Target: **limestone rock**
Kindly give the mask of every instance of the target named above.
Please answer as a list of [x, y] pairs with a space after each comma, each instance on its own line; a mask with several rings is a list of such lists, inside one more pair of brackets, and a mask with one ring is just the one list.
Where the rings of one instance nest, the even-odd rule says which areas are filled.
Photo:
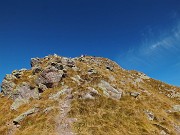
[[95, 99], [95, 97], [93, 97], [90, 93], [86, 93], [83, 97], [83, 99]]
[[13, 122], [16, 126], [18, 124], [24, 119], [28, 116], [37, 112], [38, 112], [39, 109], [38, 108], [34, 108], [32, 109], [31, 109], [23, 113], [13, 120]]
[[135, 98], [136, 98], [141, 94], [138, 92], [130, 92], [130, 96], [134, 97]]
[[31, 66], [32, 67], [37, 66], [41, 63], [40, 58], [31, 58], [31, 64], [30, 62]]
[[16, 110], [22, 105], [28, 103], [28, 100], [26, 99], [20, 98], [19, 98], [15, 99], [15, 100], [11, 106], [11, 110]]
[[60, 81], [63, 77], [64, 73], [61, 69], [60, 71], [52, 70], [53, 69], [50, 70], [47, 69], [43, 71], [36, 80], [36, 84], [41, 84], [39, 83], [46, 85], [46, 87], [51, 88], [52, 88], [54, 83], [56, 83], [60, 82]]
[[91, 87], [86, 88], [89, 90], [89, 91], [85, 93], [82, 97], [84, 99], [91, 99], [91, 100], [95, 99], [96, 96], [99, 95], [98, 91]]
[[13, 91], [12, 96], [13, 99], [21, 98], [26, 99], [28, 99], [32, 97], [36, 97], [37, 95], [36, 90], [35, 92], [35, 88], [31, 87], [30, 84], [26, 83], [27, 82], [23, 82], [17, 86], [16, 87]]
[[4, 79], [1, 86], [2, 93], [5, 95], [10, 95], [8, 94], [12, 93], [13, 90], [15, 86], [16, 86], [14, 82]]
[[180, 112], [180, 105], [174, 105], [173, 108], [174, 111], [176, 112]]
[[105, 95], [113, 99], [120, 99], [122, 95], [123, 91], [122, 93], [122, 90], [118, 89], [120, 90], [118, 90], [114, 88], [107, 82], [103, 80], [101, 80], [101, 81], [98, 85], [99, 88], [103, 90], [104, 95]]

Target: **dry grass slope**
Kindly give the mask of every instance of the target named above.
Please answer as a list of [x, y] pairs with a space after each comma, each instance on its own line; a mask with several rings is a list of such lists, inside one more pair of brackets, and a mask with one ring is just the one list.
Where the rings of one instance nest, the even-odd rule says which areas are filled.
[[[73, 131], [79, 135], [153, 135], [158, 135], [163, 131], [171, 135], [178, 135], [177, 127], [179, 126], [180, 131], [180, 112], [176, 112], [170, 111], [174, 105], [180, 104], [180, 101], [178, 97], [172, 98], [167, 95], [173, 90], [180, 93], [180, 88], [166, 84], [162, 82], [152, 79], [141, 79], [140, 77], [141, 73], [134, 71], [128, 71], [121, 68], [115, 63], [107, 59], [87, 56], [85, 57], [75, 59], [77, 70], [73, 70], [72, 68], [68, 68], [66, 77], [62, 79], [56, 87], [49, 88], [42, 93], [39, 99], [30, 99], [29, 103], [22, 106], [16, 110], [11, 110], [10, 107], [14, 100], [0, 94], [0, 135], [55, 135], [62, 134], [57, 132], [57, 116], [59, 113], [59, 101], [63, 100], [64, 96], [60, 96], [59, 100], [53, 100], [49, 99], [49, 96], [62, 90], [65, 85], [72, 89], [73, 98], [71, 104], [71, 109], [68, 113], [69, 118], [75, 118], [78, 120], [73, 123]], [[103, 95], [102, 91], [97, 84], [102, 80], [106, 81], [115, 88], [124, 90], [121, 100], [114, 100]], [[20, 127], [14, 127], [12, 124], [12, 120], [24, 112], [34, 107], [38, 107], [39, 109], [38, 113], [28, 116], [20, 123]], [[23, 82], [27, 82], [34, 86], [36, 82], [34, 81], [38, 74], [36, 76], [32, 76], [32, 70], [28, 70], [23, 73], [21, 78], [13, 82], [17, 85]], [[82, 95], [88, 91], [87, 87], [91, 87], [97, 90], [99, 94], [95, 96], [95, 99], [83, 99]], [[51, 62], [58, 58], [50, 55], [48, 60], [42, 59], [41, 66], [43, 68], [47, 66]], [[79, 75], [81, 78], [80, 84], [72, 80], [72, 77]], [[136, 98], [130, 96], [130, 92], [138, 92], [141, 94]], [[153, 120], [149, 120], [146, 112], [148, 111], [153, 113]], [[43, 111], [49, 107], [53, 107], [53, 109], [46, 113]], [[97, 71], [93, 74], [88, 74], [89, 69]], [[107, 69], [107, 64], [113, 67], [112, 71]]]

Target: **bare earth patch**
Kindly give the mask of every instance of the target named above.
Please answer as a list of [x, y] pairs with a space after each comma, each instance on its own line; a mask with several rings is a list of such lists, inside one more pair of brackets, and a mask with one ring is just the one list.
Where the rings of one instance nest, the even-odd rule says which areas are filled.
[[62, 100], [60, 101], [59, 105], [60, 113], [57, 117], [56, 120], [57, 118], [56, 123], [57, 121], [57, 127], [56, 131], [59, 132], [56, 134], [61, 135], [75, 135], [75, 134], [72, 129], [72, 123], [76, 121], [76, 119], [74, 118], [68, 118], [68, 112], [70, 111], [71, 107], [72, 96], [71, 94], [69, 95]]

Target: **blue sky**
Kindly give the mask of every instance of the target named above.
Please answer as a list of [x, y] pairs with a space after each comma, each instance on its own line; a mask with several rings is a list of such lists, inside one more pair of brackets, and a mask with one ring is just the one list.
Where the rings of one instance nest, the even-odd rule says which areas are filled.
[[106, 57], [115, 61], [121, 66], [126, 69], [134, 69], [145, 73], [151, 77], [175, 85], [180, 86], [180, 7], [180, 0], [95, 0], [33, 0], [29, 1], [23, 0], [7, 0], [0, 2], [0, 45], [1, 49], [0, 58], [0, 82], [5, 75], [15, 69], [30, 68], [30, 58], [35, 57], [43, 57], [49, 54], [56, 54], [69, 57], [74, 57], [83, 54]]

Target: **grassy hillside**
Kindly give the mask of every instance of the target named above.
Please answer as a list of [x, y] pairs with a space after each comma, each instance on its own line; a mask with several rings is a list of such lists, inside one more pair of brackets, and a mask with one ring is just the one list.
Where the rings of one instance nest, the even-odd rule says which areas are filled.
[[[180, 105], [180, 88], [166, 84], [148, 77], [142, 73], [135, 71], [129, 71], [121, 68], [114, 62], [108, 59], [104, 58], [87, 56], [70, 59], [55, 55], [39, 59], [31, 60], [32, 70], [15, 71], [10, 77], [6, 77], [5, 80], [2, 84], [2, 92], [0, 96], [0, 134], [5, 135], [58, 135], [65, 134], [69, 135], [73, 134], [84, 135], [154, 135], [164, 134], [176, 135], [180, 134], [180, 109], [178, 105]], [[28, 113], [24, 113], [33, 108], [37, 108], [36, 112], [31, 113], [24, 117]], [[17, 121], [14, 119], [21, 115], [24, 118]], [[12, 104], [15, 105], [16, 109], [12, 109]]]

